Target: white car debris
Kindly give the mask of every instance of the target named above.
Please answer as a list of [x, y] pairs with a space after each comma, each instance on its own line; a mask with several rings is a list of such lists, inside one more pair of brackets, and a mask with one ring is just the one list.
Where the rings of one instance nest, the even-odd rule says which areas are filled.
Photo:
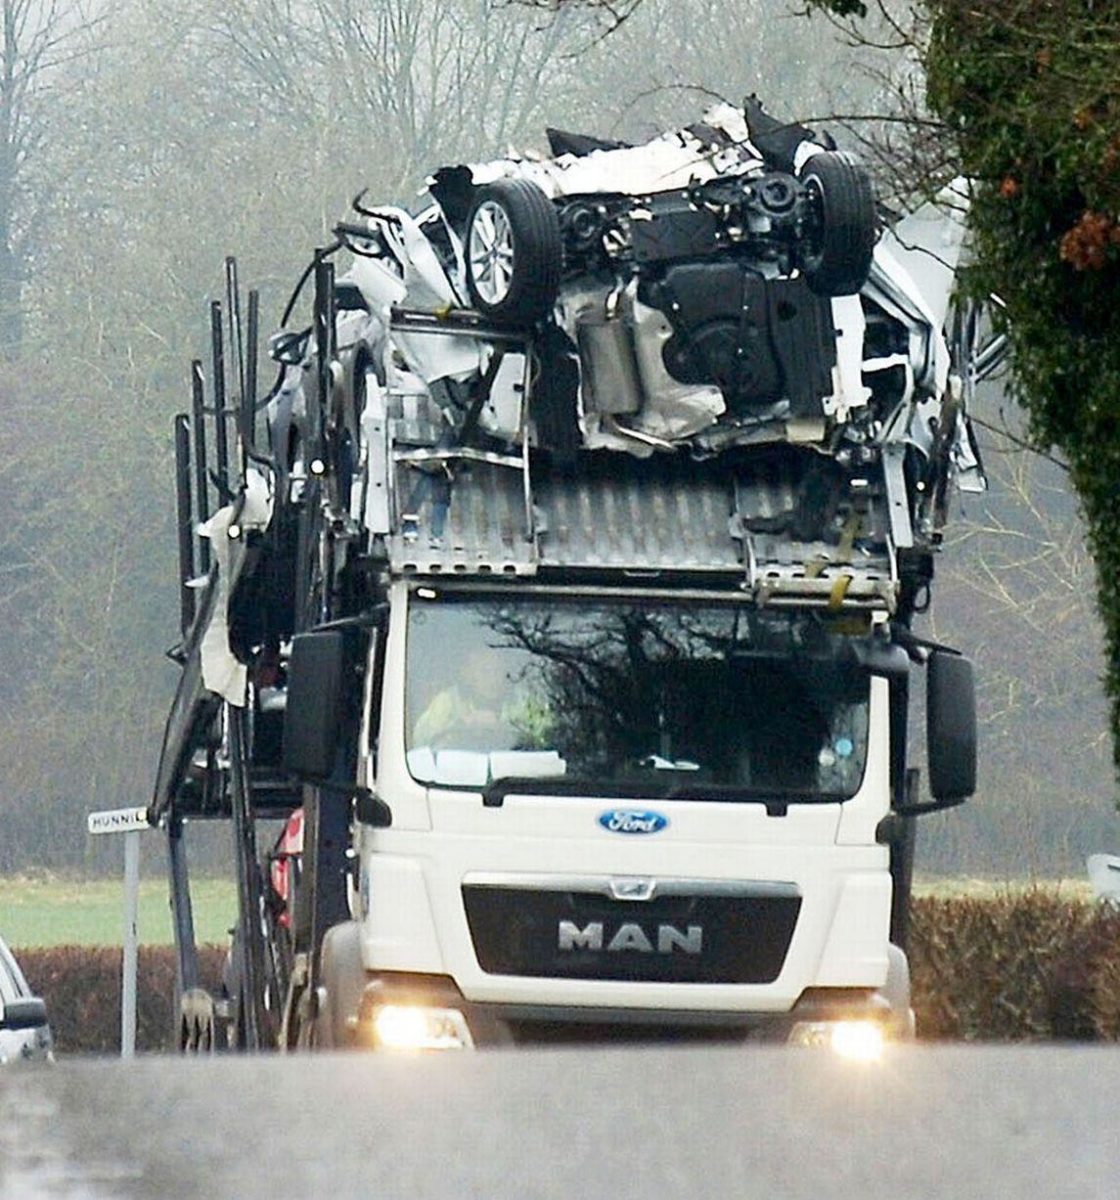
[[[341, 227], [356, 261], [339, 279], [339, 348], [372, 346], [377, 381], [415, 425], [417, 445], [445, 446], [489, 438], [491, 451], [522, 444], [566, 457], [583, 450], [619, 450], [640, 456], [683, 450], [699, 458], [743, 446], [799, 445], [847, 466], [887, 455], [912, 474], [939, 458], [945, 466], [918, 519], [928, 535], [941, 526], [949, 476], [965, 487], [983, 488], [982, 469], [960, 403], [943, 328], [953, 270], [911, 273], [906, 222], [884, 233], [869, 174], [857, 158], [799, 125], [779, 123], [752, 97], [741, 110], [721, 103], [695, 124], [633, 147], [549, 129], [552, 157], [512, 157], [484, 164], [443, 167], [430, 177], [425, 202], [415, 211], [356, 203], [364, 222]], [[290, 465], [299, 460], [305, 333], [279, 335], [277, 355], [291, 366], [271, 405], [272, 445], [288, 447]], [[511, 336], [532, 330], [533, 352], [526, 357]], [[513, 345], [494, 339], [506, 329]], [[928, 227], [929, 213], [910, 219]]]

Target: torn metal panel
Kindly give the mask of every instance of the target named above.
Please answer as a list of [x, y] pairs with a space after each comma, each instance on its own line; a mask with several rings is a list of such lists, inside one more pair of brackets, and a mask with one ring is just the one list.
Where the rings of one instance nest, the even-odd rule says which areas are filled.
[[202, 681], [201, 656], [199, 650], [202, 631], [211, 625], [218, 583], [212, 572], [208, 585], [199, 598], [196, 620], [184, 649], [183, 668], [165, 727], [152, 801], [149, 807], [150, 820], [155, 824], [170, 810], [182, 784], [192, 755], [211, 727], [221, 703], [220, 697], [207, 688]]
[[865, 407], [873, 394], [863, 380], [863, 364], [866, 323], [861, 302], [857, 296], [831, 298], [831, 312], [836, 343], [836, 363], [832, 370], [833, 393], [823, 399], [823, 411], [826, 416], [841, 422], [851, 419], [853, 409]]
[[[584, 154], [565, 153], [551, 160], [517, 159], [470, 165], [466, 168], [475, 186], [485, 185], [514, 172], [532, 180], [552, 197], [624, 192], [636, 195], [670, 191], [739, 172], [761, 163], [761, 156], [751, 144], [742, 111], [728, 104], [719, 104], [705, 113], [704, 124], [724, 135], [717, 141], [701, 137], [690, 128], [666, 132], [642, 145], [594, 149]], [[439, 174], [434, 179], [438, 196]]]
[[214, 591], [209, 618], [200, 642], [201, 676], [204, 687], [237, 707], [243, 707], [246, 702], [247, 670], [231, 651], [229, 640], [229, 603], [242, 555], [234, 550], [245, 531], [265, 529], [271, 518], [273, 502], [271, 486], [259, 472], [251, 468], [247, 472], [245, 489], [237, 504], [224, 506], [199, 528], [199, 534], [211, 540], [215, 563]]
[[884, 231], [883, 244], [890, 249], [896, 260], [908, 273], [929, 309], [935, 328], [943, 329], [946, 325], [957, 272], [964, 248], [967, 199], [964, 180], [957, 180], [941, 191], [935, 201], [924, 204]]
[[364, 483], [364, 490], [357, 487], [354, 491], [355, 503], [361, 505], [361, 518], [366, 530], [374, 536], [388, 534], [391, 528], [389, 484], [389, 423], [384, 393], [374, 373], [368, 372], [365, 384], [366, 405], [361, 417], [362, 449], [364, 461], [360, 462], [360, 473]]
[[941, 328], [914, 281], [891, 248], [880, 241], [876, 249], [870, 275], [862, 293], [874, 300], [906, 329], [914, 375], [917, 381], [933, 395], [939, 396], [947, 385], [950, 364], [948, 348]]
[[[374, 211], [380, 214], [391, 256], [384, 259], [361, 256], [356, 258], [345, 278], [356, 284], [379, 323], [385, 330], [390, 326], [392, 310], [407, 301], [411, 306], [432, 310], [448, 308], [461, 303], [451, 282], [414, 219], [402, 210], [384, 208]], [[468, 378], [479, 371], [483, 349], [476, 337], [450, 331], [415, 333], [399, 328], [392, 335], [392, 344], [408, 367], [427, 383], [444, 378]]]
[[966, 494], [984, 494], [989, 487], [973, 430], [964, 412], [958, 412], [951, 449], [952, 474], [953, 479], [959, 491]]

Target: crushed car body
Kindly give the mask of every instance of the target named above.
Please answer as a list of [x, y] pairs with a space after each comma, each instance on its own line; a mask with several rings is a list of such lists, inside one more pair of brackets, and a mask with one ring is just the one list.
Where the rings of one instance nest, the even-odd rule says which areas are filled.
[[[852, 156], [815, 141], [798, 126], [793, 151], [770, 149], [764, 133], [749, 134], [766, 116], [756, 104], [743, 113], [724, 104], [701, 122], [638, 147], [606, 147], [550, 130], [555, 147], [578, 146], [550, 159], [518, 159], [440, 169], [429, 181], [432, 203], [415, 216], [397, 207], [367, 208], [369, 243], [348, 275], [384, 331], [393, 307], [473, 307], [499, 324], [521, 329], [543, 321], [565, 334], [554, 352], [579, 364], [563, 403], [586, 448], [607, 446], [639, 453], [686, 443], [702, 450], [773, 439], [825, 444], [869, 402], [880, 425], [900, 402], [945, 391], [949, 352], [919, 288], [886, 248], [875, 250], [879, 224], [869, 176]], [[485, 372], [492, 346], [464, 346], [460, 337], [437, 343], [402, 332], [392, 343], [407, 369], [428, 384], [444, 378], [464, 382]], [[883, 334], [880, 355], [863, 353], [865, 331], [893, 320], [905, 327]], [[899, 366], [905, 379], [891, 387], [869, 378]], [[497, 435], [517, 436], [489, 415]], [[861, 307], [850, 299], [866, 287], [869, 296]]]
[[[338, 345], [371, 367], [401, 436], [418, 453], [473, 445], [477, 453], [544, 452], [559, 462], [589, 450], [692, 458], [756, 449], [781, 472], [779, 491], [757, 496], [759, 532], [796, 524], [802, 541], [836, 547], [851, 528], [851, 493], [884, 462], [884, 495], [864, 505], [856, 540], [906, 553], [938, 539], [951, 481], [982, 488], [982, 470], [960, 401], [942, 325], [954, 263], [936, 285], [937, 295], [924, 294], [905, 264], [906, 223], [884, 236], [868, 172], [854, 157], [797, 125], [780, 125], [752, 98], [742, 110], [719, 105], [696, 124], [631, 147], [549, 130], [554, 156], [514, 158], [435, 171], [419, 211], [357, 203], [363, 220], [342, 230], [355, 262], [339, 279]], [[273, 443], [287, 448], [289, 468], [303, 469], [307, 332], [285, 335], [291, 366], [271, 405]], [[444, 536], [439, 520], [422, 531], [437, 542]]]

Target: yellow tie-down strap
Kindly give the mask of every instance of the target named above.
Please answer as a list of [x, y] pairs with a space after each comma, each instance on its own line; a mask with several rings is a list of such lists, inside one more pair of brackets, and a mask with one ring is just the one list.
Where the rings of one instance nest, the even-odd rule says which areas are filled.
[[836, 611], [840, 609], [852, 580], [852, 575], [845, 574], [837, 577], [830, 588], [828, 607], [830, 611]]

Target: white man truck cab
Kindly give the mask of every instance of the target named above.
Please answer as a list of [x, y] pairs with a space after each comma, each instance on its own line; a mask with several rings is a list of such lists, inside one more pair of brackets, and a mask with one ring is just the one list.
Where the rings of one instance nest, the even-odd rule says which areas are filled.
[[[395, 1039], [404, 1008], [437, 1041], [477, 1042], [546, 1036], [562, 1022], [591, 1026], [640, 1023], [785, 1038], [822, 1036], [828, 1022], [877, 1021], [895, 1035], [910, 1032], [909, 993], [900, 940], [898, 814], [913, 805], [903, 753], [911, 660], [874, 615], [763, 607], [707, 589], [492, 589], [401, 583], [392, 585], [384, 639], [373, 638], [368, 665], [380, 706], [366, 714], [359, 774], [376, 807], [358, 802], [353, 919], [325, 934], [321, 1038], [334, 1045]], [[931, 660], [931, 764], [940, 797], [958, 799], [971, 788], [970, 677], [964, 659], [936, 653]], [[412, 733], [435, 689], [457, 687], [470, 656], [485, 657], [501, 694], [498, 720], [460, 726], [433, 749]], [[331, 700], [312, 672], [306, 685]]]
[[[235, 368], [241, 475], [213, 518], [207, 507], [201, 368], [196, 366], [195, 424], [180, 420], [180, 518], [203, 521], [215, 562], [183, 539], [184, 582], [204, 568], [202, 603], [184, 603], [183, 676], [168, 726], [151, 813], [170, 833], [185, 1050], [211, 1044], [223, 1017], [236, 1045], [465, 1047], [642, 1028], [806, 1042], [913, 1032], [905, 943], [914, 821], [921, 812], [961, 803], [976, 787], [972, 666], [958, 653], [915, 636], [910, 620], [925, 608], [951, 487], [982, 479], [963, 404], [967, 392], [942, 330], [943, 310], [917, 286], [898, 232], [882, 235], [869, 179], [858, 162], [800, 127], [774, 123], [753, 100], [635, 148], [550, 131], [553, 157], [442, 169], [419, 212], [365, 205], [315, 261], [312, 323], [272, 339], [281, 375], [263, 403]], [[235, 833], [241, 915], [224, 998], [198, 989], [181, 822], [202, 816], [228, 817]], [[306, 818], [299, 887], [278, 898], [257, 861], [255, 825], [299, 808]], [[930, 800], [906, 756], [912, 677], [926, 672]], [[227, 360], [218, 314], [215, 337], [216, 434], [225, 424]], [[267, 408], [268, 449], [255, 442], [256, 409]], [[336, 278], [333, 259], [345, 248], [354, 262]]]

